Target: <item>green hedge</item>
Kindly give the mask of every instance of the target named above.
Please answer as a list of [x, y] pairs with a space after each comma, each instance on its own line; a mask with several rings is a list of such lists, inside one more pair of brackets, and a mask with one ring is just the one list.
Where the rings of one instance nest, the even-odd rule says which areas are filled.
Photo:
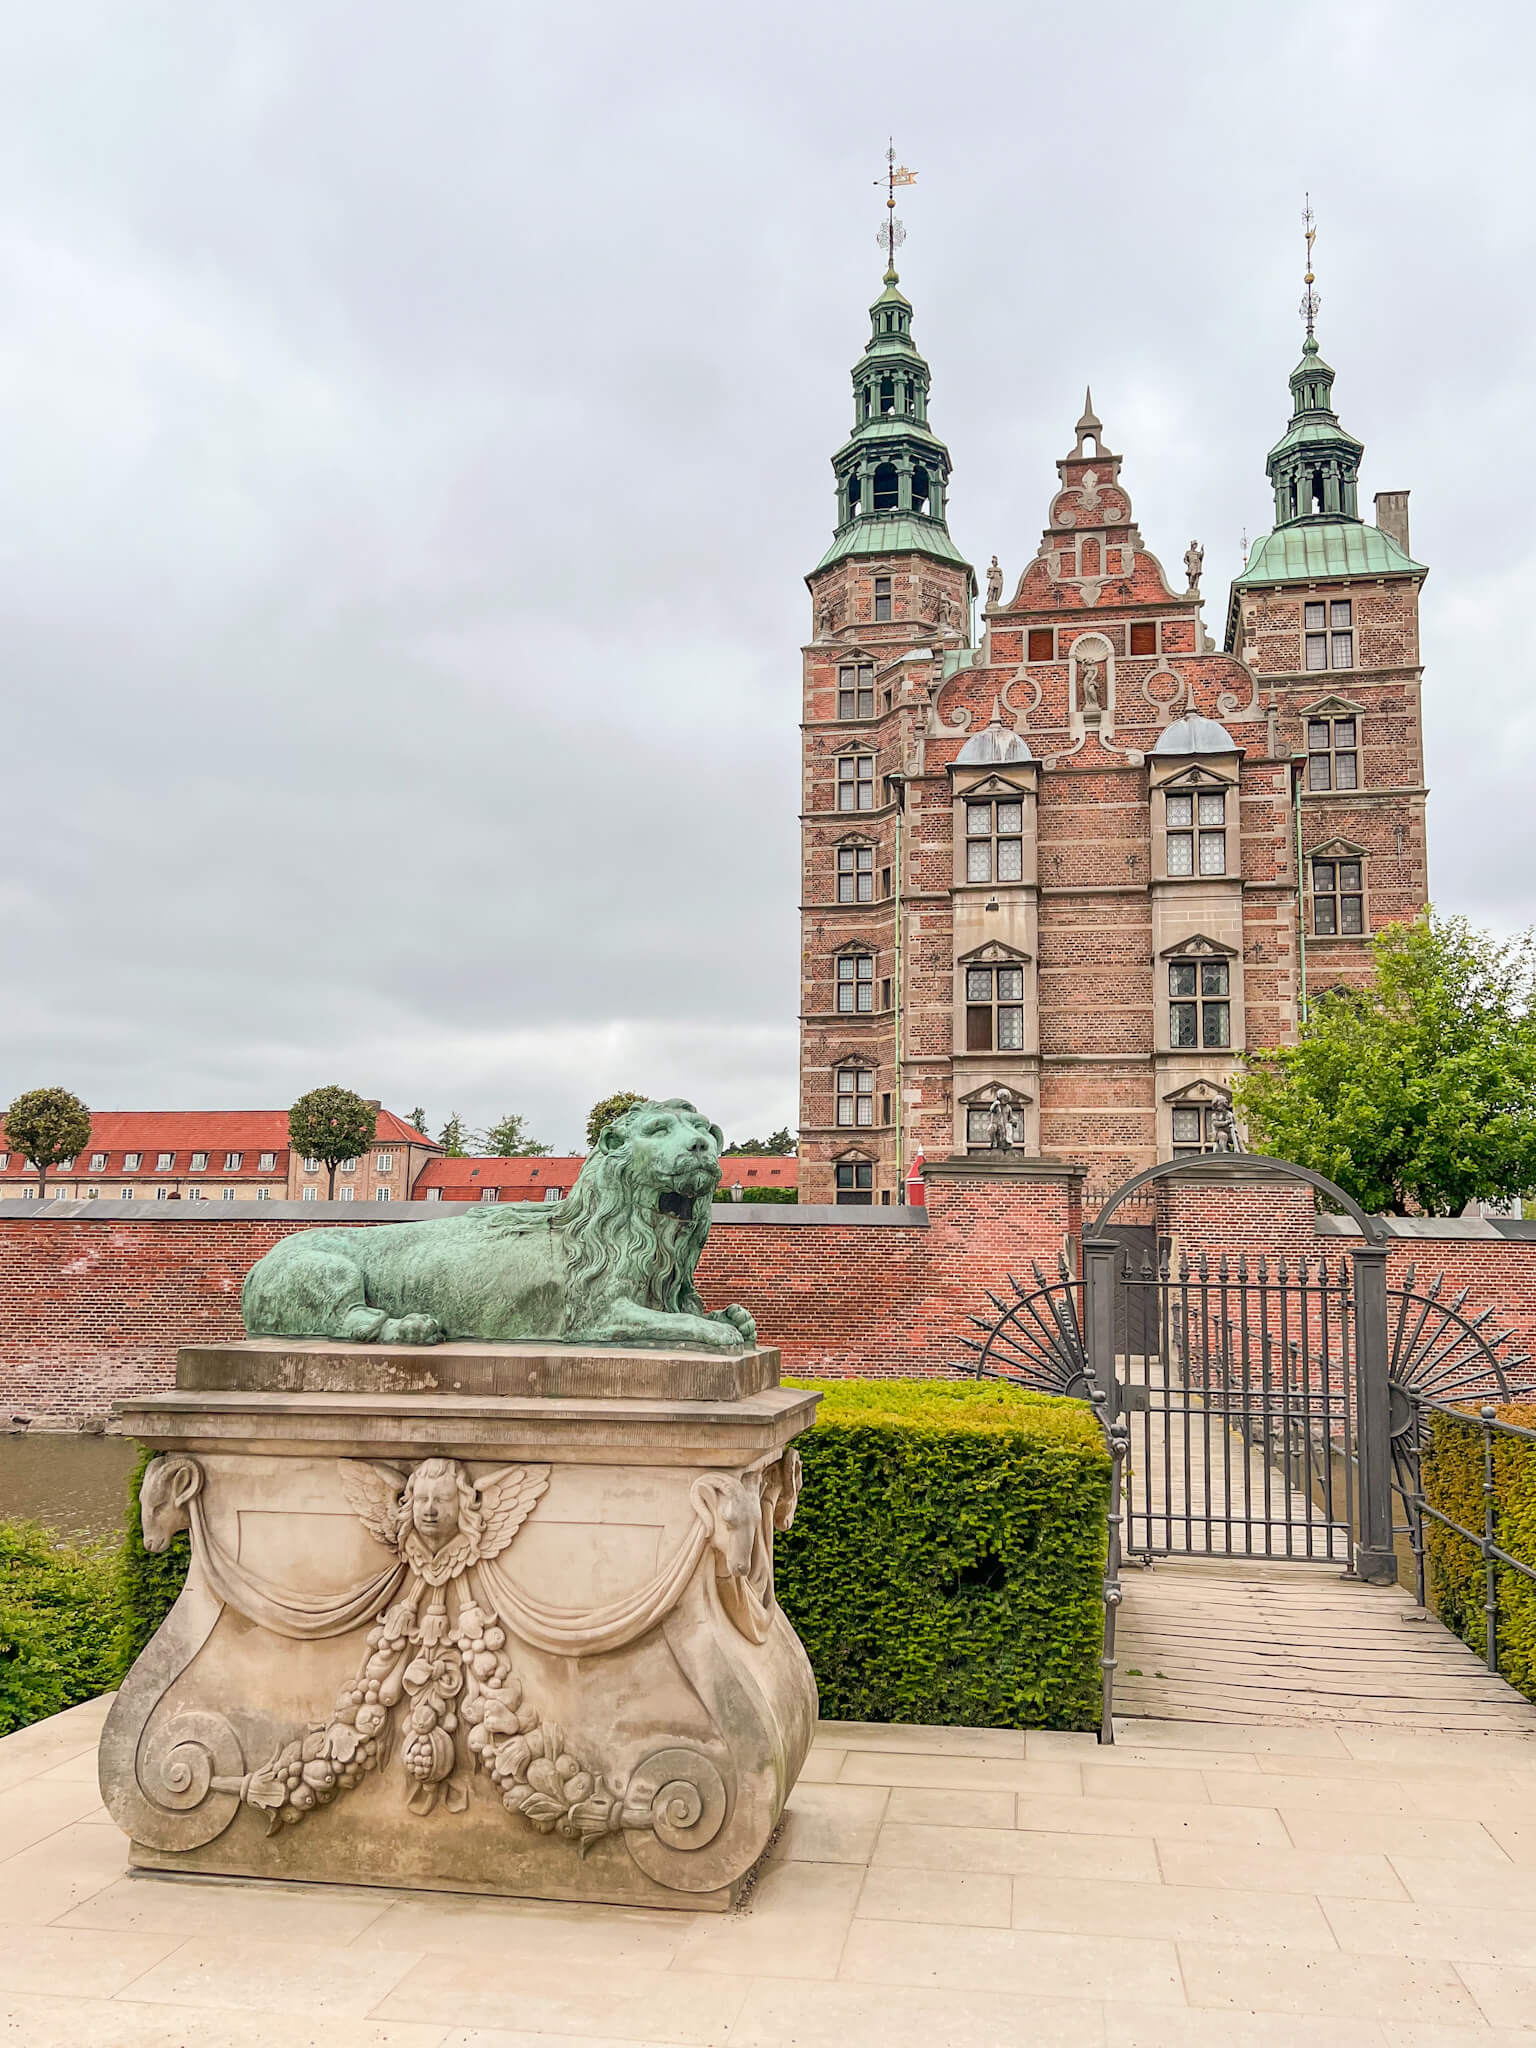
[[[1484, 1525], [1484, 1439], [1478, 1421], [1437, 1412], [1432, 1418], [1432, 1437], [1422, 1461], [1423, 1488], [1430, 1504], [1480, 1536]], [[1429, 1602], [1442, 1621], [1482, 1656], [1486, 1647], [1485, 1570], [1476, 1545], [1427, 1519], [1426, 1556]], [[1494, 1435], [1494, 1466], [1498, 1545], [1536, 1569], [1536, 1445], [1517, 1438]], [[1528, 1697], [1536, 1700], [1536, 1585], [1514, 1572], [1502, 1569], [1497, 1576], [1497, 1618], [1500, 1674]], [[1536, 1404], [1512, 1403], [1498, 1407], [1499, 1418], [1525, 1428], [1536, 1428]]]
[[805, 1485], [794, 1527], [776, 1545], [778, 1596], [809, 1651], [826, 1718], [984, 1726], [1093, 1728], [1099, 1717], [1109, 1461], [1102, 1434], [1087, 1405], [981, 1381], [796, 1381], [823, 1394], [816, 1428], [801, 1438]]
[[[777, 1547], [779, 1597], [809, 1653], [828, 1718], [991, 1726], [1093, 1728], [1098, 1722], [1109, 1464], [1101, 1433], [1087, 1405], [979, 1381], [797, 1382], [823, 1394], [816, 1428], [799, 1439], [806, 1481], [795, 1525]], [[169, 1611], [186, 1573], [187, 1541], [182, 1535], [159, 1557], [143, 1550], [137, 1492], [148, 1453], [133, 1475], [118, 1583], [118, 1667], [103, 1683], [114, 1683]]]
[[[741, 1200], [746, 1203], [773, 1204], [798, 1204], [798, 1189], [793, 1187], [761, 1185], [757, 1186], [744, 1186]], [[722, 1182], [714, 1197], [714, 1202], [718, 1204], [729, 1204], [732, 1199], [728, 1185]]]
[[111, 1551], [64, 1541], [34, 1522], [0, 1521], [0, 1737], [94, 1697], [118, 1682], [116, 1643], [118, 1628], [116, 1565]]

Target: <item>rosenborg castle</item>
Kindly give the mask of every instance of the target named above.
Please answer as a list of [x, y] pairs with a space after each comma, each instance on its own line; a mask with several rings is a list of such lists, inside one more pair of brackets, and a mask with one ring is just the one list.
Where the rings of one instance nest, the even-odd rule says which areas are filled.
[[1417, 603], [1426, 568], [1411, 557], [1406, 492], [1377, 492], [1368, 524], [1358, 494], [1362, 448], [1334, 411], [1334, 375], [1310, 333], [1290, 380], [1290, 418], [1266, 460], [1274, 514], [1231, 589], [1220, 648], [1206, 634], [1197, 546], [1172, 574], [1146, 545], [1090, 395], [1058, 470], [1038, 547], [1010, 592], [993, 559], [984, 594], [947, 530], [950, 454], [929, 423], [930, 372], [912, 337], [913, 310], [890, 268], [852, 382], [852, 429], [833, 459], [837, 525], [809, 580], [813, 635], [803, 654], [801, 1200], [900, 1203], [911, 1167], [987, 1148], [1001, 1127], [1018, 1155], [1082, 1162], [1091, 1193], [1154, 1161], [1213, 1147], [1224, 1124], [1234, 1061], [1247, 1049], [1291, 1040], [1307, 993], [1365, 977], [1371, 931], [1419, 911], [1427, 896]]

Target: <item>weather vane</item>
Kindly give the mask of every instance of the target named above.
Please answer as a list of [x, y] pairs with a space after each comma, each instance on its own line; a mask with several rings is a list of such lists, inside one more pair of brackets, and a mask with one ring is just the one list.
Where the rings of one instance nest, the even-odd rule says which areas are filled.
[[1314, 339], [1315, 319], [1321, 303], [1320, 296], [1314, 288], [1315, 282], [1312, 264], [1313, 246], [1316, 234], [1315, 217], [1310, 205], [1310, 196], [1307, 192], [1301, 217], [1306, 247], [1306, 267], [1304, 279], [1304, 291], [1299, 310], [1306, 323], [1306, 335], [1309, 340]]
[[896, 248], [904, 243], [907, 234], [904, 225], [896, 216], [894, 192], [897, 186], [908, 186], [915, 183], [918, 173], [906, 167], [897, 165], [892, 137], [887, 150], [887, 172], [885, 178], [874, 181], [877, 186], [883, 182], [887, 187], [887, 219], [877, 231], [876, 244], [885, 247], [887, 254], [887, 270], [892, 276], [895, 271], [894, 256]]

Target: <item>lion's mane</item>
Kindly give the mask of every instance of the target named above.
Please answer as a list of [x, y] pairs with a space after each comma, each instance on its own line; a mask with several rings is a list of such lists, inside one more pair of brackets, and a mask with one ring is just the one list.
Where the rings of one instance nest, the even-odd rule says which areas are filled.
[[635, 1153], [627, 1145], [614, 1152], [599, 1148], [588, 1158], [574, 1187], [550, 1222], [563, 1239], [566, 1257], [566, 1333], [577, 1334], [594, 1307], [619, 1296], [666, 1312], [704, 1313], [694, 1286], [694, 1272], [710, 1227], [711, 1191], [693, 1200], [691, 1219], [663, 1218], [657, 1209], [658, 1184], [641, 1177]]

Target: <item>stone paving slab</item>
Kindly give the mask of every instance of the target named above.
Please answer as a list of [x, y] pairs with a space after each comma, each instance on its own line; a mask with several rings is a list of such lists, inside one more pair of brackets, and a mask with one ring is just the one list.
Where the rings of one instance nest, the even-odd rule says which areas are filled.
[[0, 1743], [0, 1808], [18, 1827], [0, 1838], [0, 2044], [36, 2048], [1002, 2048], [1536, 2048], [1536, 1737], [1125, 1720], [1110, 1751], [1088, 1736], [824, 1724], [780, 1841], [744, 1912], [695, 1915], [340, 1887], [321, 1888], [128, 1876], [123, 1841], [94, 1804], [90, 1762], [106, 1703], [98, 1702]]

